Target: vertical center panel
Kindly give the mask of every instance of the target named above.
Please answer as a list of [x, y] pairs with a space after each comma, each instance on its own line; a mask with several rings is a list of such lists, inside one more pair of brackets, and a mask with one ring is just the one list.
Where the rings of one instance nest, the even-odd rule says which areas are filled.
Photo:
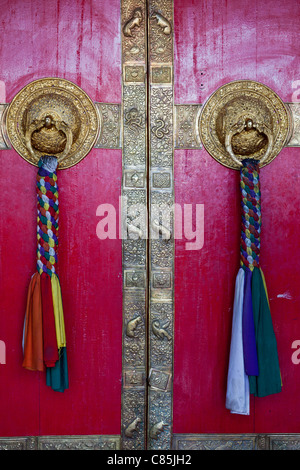
[[174, 201], [173, 178], [173, 0], [148, 0], [148, 59], [149, 79], [148, 83], [149, 95], [149, 218], [149, 326], [148, 330], [149, 350], [148, 360], [149, 374], [148, 384], [149, 388], [148, 399], [148, 449], [170, 449], [172, 433], [172, 398], [173, 364], [174, 290], [174, 232], [173, 213]]
[[122, 106], [123, 170], [121, 210], [122, 218], [123, 278], [123, 368], [122, 391], [122, 448], [126, 450], [146, 449], [146, 388], [147, 362], [146, 358], [147, 348], [146, 334], [147, 328], [147, 293], [148, 279], [147, 270], [147, 207], [148, 203], [147, 188], [147, 52], [146, 36], [147, 22], [146, 0], [121, 0], [122, 67], [123, 78], [122, 94]]

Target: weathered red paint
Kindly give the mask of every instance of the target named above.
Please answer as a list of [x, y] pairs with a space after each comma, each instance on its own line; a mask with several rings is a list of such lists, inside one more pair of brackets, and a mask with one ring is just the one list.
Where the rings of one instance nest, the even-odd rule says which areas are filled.
[[[35, 267], [36, 210], [35, 185], [36, 168], [27, 163], [13, 150], [1, 152], [0, 286], [0, 339], [6, 343], [6, 365], [0, 365], [0, 436], [63, 434], [120, 434], [122, 327], [122, 299], [121, 240], [99, 240], [96, 235], [96, 209], [100, 203], [113, 204], [117, 209], [121, 183], [121, 151], [93, 149], [86, 158], [73, 168], [58, 172], [60, 209], [59, 273], [62, 287], [67, 339], [70, 388], [61, 395], [46, 386], [44, 374], [27, 371], [22, 368], [22, 332], [28, 284]], [[118, 0], [85, 1], [69, 0], [49, 2], [42, 0], [22, 1], [2, 2], [1, 15], [0, 78], [6, 85], [6, 103], [10, 101], [21, 88], [33, 80], [52, 76], [65, 78], [81, 86], [93, 101], [121, 103], [120, 40], [119, 28], [120, 18], [120, 5]]]
[[[199, 251], [185, 251], [185, 241], [176, 240], [175, 277], [175, 350], [174, 385], [174, 433], [255, 433], [298, 432], [300, 413], [298, 398], [300, 386], [300, 366], [292, 363], [292, 342], [300, 338], [300, 264], [299, 220], [297, 213], [300, 202], [299, 176], [300, 172], [299, 150], [295, 148], [285, 148], [271, 164], [261, 170], [262, 200], [262, 236], [261, 263], [267, 282], [274, 327], [276, 332], [283, 383], [282, 393], [270, 397], [251, 399], [251, 416], [231, 415], [225, 408], [226, 383], [231, 331], [232, 309], [235, 278], [239, 265], [239, 173], [221, 166], [204, 150], [175, 151], [175, 198], [177, 203], [205, 204], [205, 232], [204, 247]], [[175, 0], [175, 100], [177, 104], [202, 103], [221, 85], [233, 80], [248, 79], [259, 81], [269, 86], [287, 103], [295, 100], [300, 61], [298, 48], [300, 5], [292, 0], [267, 0], [263, 2], [243, 0], [213, 1]]]

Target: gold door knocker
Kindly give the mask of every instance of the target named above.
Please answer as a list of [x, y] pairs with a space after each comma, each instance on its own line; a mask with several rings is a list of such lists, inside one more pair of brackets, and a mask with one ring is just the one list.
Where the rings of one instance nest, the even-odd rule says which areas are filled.
[[58, 78], [44, 78], [30, 83], [18, 92], [8, 107], [6, 119], [7, 134], [13, 148], [27, 161], [36, 166], [42, 155], [56, 155], [60, 169], [69, 168], [83, 159], [93, 147], [101, 132], [101, 116], [94, 104], [85, 92], [72, 82]]
[[284, 146], [290, 135], [291, 121], [288, 109], [274, 91], [260, 83], [246, 80], [242, 80], [229, 83], [219, 88], [205, 103], [199, 116], [199, 133], [202, 143], [211, 156], [223, 165], [233, 169], [240, 169], [243, 160], [247, 158], [259, 160], [261, 166], [267, 165], [276, 157]]
[[36, 149], [51, 154], [60, 154], [61, 161], [67, 155], [69, 154], [73, 141], [73, 134], [69, 125], [63, 121], [61, 117], [58, 113], [52, 112], [52, 116], [46, 111], [45, 116], [40, 119], [35, 120], [26, 127], [25, 134], [25, 141], [27, 148], [34, 159], [34, 153]]
[[[257, 147], [256, 148], [252, 146], [252, 150], [255, 152], [265, 139], [267, 136], [268, 145], [264, 155], [260, 160], [260, 164], [263, 165], [264, 162], [267, 161], [273, 147], [273, 135], [271, 129], [267, 125], [260, 123], [256, 123], [255, 119], [250, 117], [249, 118], [249, 113], [247, 116], [240, 118], [237, 123], [232, 126], [227, 132], [225, 136], [225, 146], [226, 150], [232, 159], [238, 166], [242, 166], [242, 162], [238, 159], [233, 151], [232, 144], [232, 140], [234, 136], [237, 136], [242, 133], [245, 133], [244, 138], [243, 136], [244, 143], [254, 137], [253, 132], [256, 133], [258, 138], [256, 143]], [[249, 134], [250, 139], [245, 135]], [[250, 135], [252, 131], [252, 136]], [[246, 155], [246, 152], [243, 153]]]

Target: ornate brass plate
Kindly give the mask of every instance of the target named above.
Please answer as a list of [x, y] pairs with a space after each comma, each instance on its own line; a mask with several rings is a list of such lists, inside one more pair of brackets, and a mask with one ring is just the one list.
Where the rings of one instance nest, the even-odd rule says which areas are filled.
[[275, 92], [263, 84], [247, 80], [229, 82], [215, 91], [203, 106], [198, 122], [200, 138], [204, 146], [211, 156], [224, 166], [234, 169], [240, 169], [239, 162], [246, 158], [253, 158], [261, 161], [261, 166], [265, 166], [275, 158], [286, 143], [290, 132], [290, 119], [288, 109]]
[[57, 78], [43, 78], [30, 83], [20, 90], [9, 105], [6, 119], [7, 133], [12, 146], [24, 159], [33, 165], [37, 165], [41, 155], [46, 154], [57, 156], [60, 169], [69, 168], [83, 159], [94, 145], [100, 133], [101, 127], [101, 117], [99, 111], [85, 92], [79, 87], [68, 80]]

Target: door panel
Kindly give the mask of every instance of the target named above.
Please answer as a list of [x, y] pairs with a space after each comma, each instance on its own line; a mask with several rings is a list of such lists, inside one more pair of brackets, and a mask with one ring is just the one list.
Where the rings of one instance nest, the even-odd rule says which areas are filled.
[[[121, 240], [98, 240], [95, 228], [100, 219], [96, 215], [97, 206], [104, 203], [111, 204], [118, 209], [122, 172], [122, 158], [120, 150], [93, 149], [84, 160], [70, 169], [58, 171], [60, 210], [60, 231], [58, 268], [61, 282], [66, 329], [70, 388], [61, 395], [46, 386], [44, 374], [28, 371], [22, 368], [22, 333], [28, 285], [35, 268], [36, 207], [35, 182], [37, 169], [26, 162], [12, 149], [1, 152], [1, 177], [4, 186], [1, 198], [1, 340], [6, 342], [7, 364], [1, 367], [1, 386], [0, 391], [1, 413], [0, 436], [120, 434], [122, 353], [122, 257]], [[54, 2], [38, 1], [24, 2], [20, 1], [3, 3], [1, 17], [2, 42], [0, 47], [1, 79], [6, 85], [6, 102], [9, 103], [18, 91], [31, 81], [44, 77], [61, 77], [74, 82], [84, 90], [94, 102], [121, 103], [121, 90], [120, 5], [118, 1], [74, 1]]]
[[[285, 148], [271, 164], [261, 170], [262, 206], [262, 235], [261, 264], [267, 281], [274, 327], [276, 333], [283, 384], [282, 393], [270, 397], [251, 399], [250, 416], [231, 415], [225, 408], [226, 387], [231, 331], [232, 311], [235, 279], [239, 265], [239, 244], [240, 230], [239, 207], [239, 173], [225, 168], [212, 159], [205, 150], [175, 150], [175, 201], [179, 203], [204, 204], [204, 247], [199, 251], [185, 251], [185, 240], [176, 240], [175, 269], [175, 304], [174, 401], [174, 433], [296, 433], [300, 410], [295, 401], [300, 384], [296, 365], [291, 362], [292, 343], [300, 334], [300, 325], [298, 315], [300, 299], [298, 285], [299, 268], [296, 261], [300, 247], [294, 235], [297, 229], [296, 212], [300, 197], [296, 182], [299, 169], [298, 149]], [[265, 2], [263, 7], [257, 3], [232, 1], [220, 3], [176, 0], [174, 4], [175, 37], [174, 76], [175, 104], [204, 103], [218, 87], [233, 80], [244, 79], [259, 81], [270, 87], [286, 102], [292, 101], [299, 67], [299, 55], [296, 50], [299, 8], [294, 2]]]

